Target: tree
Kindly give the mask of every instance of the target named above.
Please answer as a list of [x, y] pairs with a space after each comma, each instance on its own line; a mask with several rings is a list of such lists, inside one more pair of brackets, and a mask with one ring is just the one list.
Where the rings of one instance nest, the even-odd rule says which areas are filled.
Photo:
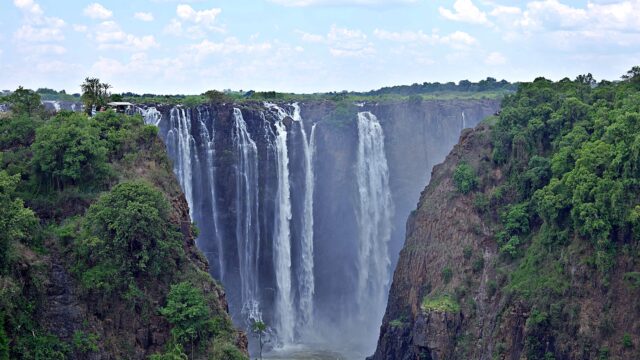
[[0, 171], [0, 207], [3, 211], [0, 211], [0, 274], [6, 270], [9, 264], [9, 260], [10, 250], [13, 242], [27, 239], [30, 236], [31, 230], [37, 223], [34, 213], [29, 209], [24, 207], [23, 201], [19, 198], [15, 198], [15, 190], [20, 179], [19, 175], [10, 176], [4, 171]]
[[208, 102], [217, 103], [229, 101], [229, 97], [222, 92], [215, 90], [207, 90], [203, 95], [210, 101]]
[[103, 195], [87, 210], [85, 229], [88, 239], [94, 237], [98, 239], [94, 248], [90, 253], [96, 260], [96, 265], [112, 269], [119, 274], [122, 287], [128, 286], [133, 277], [145, 275], [158, 276], [170, 266], [173, 254], [181, 249], [180, 234], [170, 220], [170, 205], [161, 192], [145, 182], [137, 181], [117, 184], [110, 192]]
[[7, 97], [7, 102], [10, 106], [11, 109], [14, 114], [24, 114], [30, 117], [36, 115], [38, 111], [42, 108], [40, 95], [33, 91], [29, 89], [25, 89], [21, 86]]
[[266, 324], [262, 321], [254, 321], [251, 327], [252, 332], [258, 337], [259, 343], [259, 358], [262, 359], [262, 354], [263, 348], [265, 341], [264, 342], [264, 337], [266, 334], [267, 328]]
[[194, 354], [194, 343], [206, 337], [211, 334], [213, 326], [210, 310], [208, 306], [201, 290], [195, 287], [188, 282], [182, 282], [171, 286], [168, 296], [166, 306], [160, 309], [160, 313], [173, 325], [171, 332], [175, 339], [181, 343], [189, 342], [191, 345], [191, 351], [192, 359]]
[[98, 187], [102, 185], [101, 181], [105, 179], [108, 171], [106, 160], [107, 150], [96, 126], [92, 126], [92, 122], [82, 114], [67, 112], [62, 112], [43, 126], [37, 129], [35, 141], [32, 146], [35, 171], [41, 182], [56, 189], [63, 189], [69, 185], [77, 185], [87, 187]]
[[107, 102], [110, 95], [109, 90], [111, 87], [111, 85], [107, 83], [101, 83], [98, 78], [91, 78], [87, 77], [84, 82], [81, 86], [82, 94], [81, 98], [85, 106], [85, 110], [88, 115], [91, 115], [93, 106], [97, 108], [104, 106]]
[[633, 66], [624, 76], [623, 74], [621, 78], [626, 81], [632, 83], [636, 83], [636, 84], [640, 83], [640, 66]]

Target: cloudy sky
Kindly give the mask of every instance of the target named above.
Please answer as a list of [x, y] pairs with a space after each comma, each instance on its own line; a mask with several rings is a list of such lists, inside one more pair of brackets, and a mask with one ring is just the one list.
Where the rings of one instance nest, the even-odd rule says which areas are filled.
[[539, 76], [555, 79], [590, 72], [598, 79], [616, 79], [634, 65], [640, 65], [640, 0], [554, 0], [532, 1], [476, 0], [118, 0], [109, 1], [0, 0], [0, 89], [13, 89], [20, 85], [33, 88], [48, 87], [76, 92], [85, 76], [96, 76], [113, 85], [115, 91], [166, 93], [200, 93], [208, 89], [265, 90], [305, 92], [373, 89], [381, 86], [439, 81], [478, 80], [491, 76], [512, 81], [527, 81]]

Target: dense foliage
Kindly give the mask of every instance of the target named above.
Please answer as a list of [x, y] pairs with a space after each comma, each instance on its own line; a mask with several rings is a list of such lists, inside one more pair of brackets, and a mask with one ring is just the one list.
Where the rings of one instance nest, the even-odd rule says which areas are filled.
[[593, 263], [604, 272], [611, 268], [617, 245], [639, 240], [640, 234], [640, 191], [640, 96], [635, 75], [620, 83], [602, 82], [596, 86], [588, 75], [573, 81], [565, 80], [555, 83], [542, 79], [521, 86], [517, 94], [505, 98], [504, 107], [494, 131], [494, 161], [500, 164], [508, 164], [509, 185], [515, 192], [515, 200], [519, 204], [505, 206], [501, 216], [506, 234], [500, 238], [512, 254], [521, 242], [512, 239], [528, 234], [531, 224], [541, 223], [546, 233], [553, 237], [547, 241], [563, 243], [575, 236], [589, 240], [596, 249]]
[[37, 130], [35, 141], [32, 147], [33, 151], [33, 162], [35, 169], [35, 173], [42, 185], [52, 188], [61, 190], [68, 186], [79, 186], [83, 187], [100, 186], [107, 176], [106, 158], [107, 154], [106, 144], [100, 137], [100, 129], [95, 121], [77, 113], [62, 112], [46, 123]]
[[[486, 227], [493, 231], [499, 252], [499, 260], [486, 264], [474, 261], [472, 272], [478, 273], [488, 265], [490, 274], [495, 271], [495, 277], [487, 282], [486, 291], [492, 298], [498, 292], [504, 301], [505, 312], [523, 308], [527, 311], [523, 355], [530, 359], [564, 358], [571, 354], [591, 359], [595, 354], [603, 360], [613, 355], [611, 345], [619, 355], [629, 356], [637, 338], [626, 332], [629, 328], [616, 328], [611, 324], [620, 324], [620, 309], [613, 308], [611, 303], [637, 298], [640, 251], [640, 68], [635, 67], [618, 82], [596, 82], [590, 74], [554, 82], [541, 78], [520, 85], [516, 93], [505, 97], [500, 115], [486, 121], [491, 125], [492, 157], [479, 160], [470, 156], [455, 169], [453, 179], [458, 191], [471, 197]], [[473, 303], [465, 294], [465, 286], [460, 285], [455, 290], [462, 304]], [[593, 330], [576, 333], [585, 318], [594, 319]], [[464, 259], [471, 259], [474, 253], [465, 251]], [[506, 356], [498, 346], [496, 357]], [[632, 316], [627, 324], [638, 323]], [[482, 234], [485, 229], [478, 227], [475, 232]], [[595, 308], [579, 308], [586, 303]]]
[[[194, 340], [199, 346], [189, 352], [193, 356], [220, 359], [245, 357], [234, 344], [236, 334], [222, 304], [218, 300], [218, 286], [193, 259], [199, 256], [180, 229], [180, 215], [170, 201], [179, 201], [179, 188], [156, 128], [145, 124], [140, 116], [128, 116], [108, 110], [91, 118], [83, 114], [62, 111], [53, 117], [41, 111], [39, 94], [55, 96], [53, 89], [39, 89], [38, 93], [20, 88], [11, 95], [11, 111], [0, 116], [0, 302], [0, 359], [48, 359], [89, 358], [91, 353], [106, 353], [117, 358], [139, 357], [141, 352], [136, 332], [138, 328], [153, 329], [170, 339], [170, 324], [174, 324], [175, 339], [166, 342], [166, 352], [157, 358], [186, 358], [182, 345]], [[169, 309], [182, 309], [197, 316], [183, 328], [184, 323], [175, 319], [180, 313]], [[171, 284], [191, 283], [185, 297], [170, 290]], [[55, 299], [62, 291], [65, 295], [63, 303]], [[74, 306], [70, 316], [65, 312], [66, 306]], [[64, 325], [56, 316], [64, 316]], [[165, 298], [170, 298], [164, 308]]]

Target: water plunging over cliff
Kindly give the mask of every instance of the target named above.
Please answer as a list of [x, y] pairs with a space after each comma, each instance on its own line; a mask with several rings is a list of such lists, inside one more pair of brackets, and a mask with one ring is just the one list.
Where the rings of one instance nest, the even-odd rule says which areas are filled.
[[373, 327], [381, 321], [384, 310], [386, 294], [390, 277], [390, 264], [388, 244], [391, 234], [391, 221], [393, 214], [393, 207], [389, 185], [389, 171], [385, 151], [383, 130], [376, 116], [369, 112], [359, 112], [358, 116], [358, 146], [356, 166], [356, 172], [359, 200], [357, 210], [357, 218], [359, 231], [357, 302], [360, 321]]
[[283, 346], [287, 352], [298, 351], [300, 343], [316, 350], [331, 350], [365, 355], [371, 353], [385, 304], [391, 269], [404, 238], [404, 222], [429, 177], [431, 166], [443, 159], [450, 146], [457, 141], [461, 126], [471, 126], [497, 110], [497, 102], [480, 101], [458, 102], [453, 101], [416, 104], [359, 104], [348, 114], [341, 113], [329, 102], [290, 104], [257, 103], [204, 105], [192, 108], [158, 105], [137, 109], [147, 123], [158, 127], [189, 205], [192, 219], [201, 231], [196, 243], [207, 257], [212, 275], [224, 284], [235, 325], [248, 330], [253, 321], [263, 321], [269, 326], [270, 346]]

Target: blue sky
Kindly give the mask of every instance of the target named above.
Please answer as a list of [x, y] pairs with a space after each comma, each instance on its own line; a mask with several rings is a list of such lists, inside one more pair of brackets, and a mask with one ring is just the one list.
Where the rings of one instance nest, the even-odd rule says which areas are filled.
[[160, 93], [200, 93], [208, 89], [267, 90], [306, 92], [374, 89], [382, 86], [440, 81], [477, 80], [490, 76], [511, 81], [528, 81], [540, 76], [556, 79], [591, 72], [598, 79], [616, 79], [634, 65], [640, 64], [640, 0], [617, 1], [607, 0], [576, 1], [562, 0], [518, 1], [484, 0], [140, 0], [121, 1], [0, 0], [0, 89], [49, 87], [76, 92], [85, 76], [96, 76], [113, 85], [116, 92], [125, 91]]

